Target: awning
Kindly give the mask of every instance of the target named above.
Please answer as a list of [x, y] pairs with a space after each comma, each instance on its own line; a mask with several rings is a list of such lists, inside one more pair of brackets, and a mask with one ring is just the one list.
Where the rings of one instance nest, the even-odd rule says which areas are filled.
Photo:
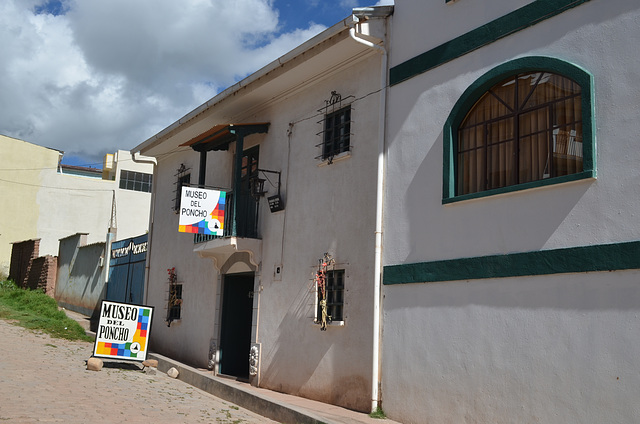
[[229, 144], [235, 141], [238, 135], [246, 136], [251, 134], [260, 133], [265, 133], [268, 131], [269, 123], [249, 123], [245, 124], [220, 124], [182, 144], [179, 146], [190, 146], [194, 151], [204, 152], [212, 150], [218, 151], [221, 150], [228, 150]]

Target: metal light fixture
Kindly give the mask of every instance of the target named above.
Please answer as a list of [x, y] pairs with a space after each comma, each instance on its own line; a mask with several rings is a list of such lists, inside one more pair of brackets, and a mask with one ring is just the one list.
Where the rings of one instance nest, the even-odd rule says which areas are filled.
[[267, 192], [264, 188], [264, 184], [268, 179], [265, 174], [265, 179], [259, 177], [260, 172], [265, 173], [278, 174], [278, 181], [276, 187], [269, 179], [269, 183], [277, 188], [277, 194], [268, 197], [269, 208], [272, 213], [283, 210], [284, 208], [284, 203], [280, 194], [281, 180], [281, 172], [261, 169], [257, 169], [258, 175], [250, 179], [250, 189], [252, 197], [258, 202], [260, 198], [264, 196]]

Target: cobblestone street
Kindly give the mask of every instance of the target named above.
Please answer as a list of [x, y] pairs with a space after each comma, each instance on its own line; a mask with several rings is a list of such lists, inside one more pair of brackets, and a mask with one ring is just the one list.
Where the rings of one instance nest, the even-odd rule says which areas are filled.
[[73, 342], [57, 339], [16, 326], [7, 321], [0, 320], [0, 422], [19, 423], [59, 422], [70, 423], [109, 422], [146, 423], [271, 423], [275, 422], [226, 402], [159, 371], [155, 374], [144, 373], [135, 364], [123, 363], [105, 363], [105, 367], [99, 372], [86, 370], [85, 362], [92, 354], [93, 343]]

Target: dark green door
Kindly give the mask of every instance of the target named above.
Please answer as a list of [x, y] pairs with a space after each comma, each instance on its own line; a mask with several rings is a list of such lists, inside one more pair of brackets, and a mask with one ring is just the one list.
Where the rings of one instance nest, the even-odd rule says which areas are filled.
[[224, 280], [220, 348], [220, 373], [225, 375], [234, 376], [240, 379], [249, 379], [249, 355], [251, 340], [254, 274], [250, 274], [243, 274], [225, 275]]
[[241, 185], [238, 191], [239, 195], [237, 204], [238, 206], [238, 211], [236, 215], [237, 225], [237, 236], [242, 237], [257, 238], [257, 224], [258, 204], [255, 199], [251, 196], [251, 179], [258, 177], [259, 146], [255, 146], [243, 152], [241, 175]]

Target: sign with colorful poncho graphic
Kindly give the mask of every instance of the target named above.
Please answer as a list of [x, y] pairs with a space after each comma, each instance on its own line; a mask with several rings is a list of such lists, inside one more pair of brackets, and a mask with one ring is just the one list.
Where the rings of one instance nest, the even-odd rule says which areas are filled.
[[179, 224], [179, 232], [199, 234], [224, 236], [224, 217], [226, 201], [226, 192], [222, 191], [189, 187], [182, 187]]
[[114, 302], [102, 300], [99, 321], [94, 348], [93, 356], [116, 359], [142, 361], [146, 360], [149, 341], [150, 328], [153, 312], [153, 307]]

